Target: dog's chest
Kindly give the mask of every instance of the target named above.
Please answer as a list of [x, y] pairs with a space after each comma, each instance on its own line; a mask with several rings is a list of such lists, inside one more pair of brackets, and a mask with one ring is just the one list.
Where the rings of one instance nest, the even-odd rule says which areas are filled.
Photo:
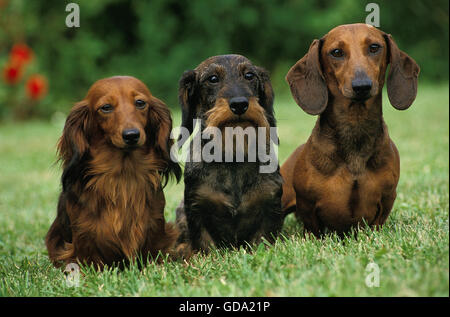
[[[398, 178], [393, 170], [389, 169], [388, 166], [376, 172], [366, 170], [362, 173], [355, 175], [345, 166], [340, 166], [332, 176], [325, 177], [318, 173], [301, 184], [299, 190], [305, 198], [308, 197], [314, 198], [315, 202], [315, 209], [319, 216], [325, 224], [332, 224], [338, 229], [344, 229], [344, 224], [358, 223], [361, 219], [365, 219], [370, 223], [381, 210], [381, 204], [383, 196], [394, 191]], [[342, 224], [342, 228], [337, 228]]]
[[232, 170], [224, 169], [210, 170], [208, 175], [202, 178], [193, 194], [194, 194], [192, 209], [194, 213], [200, 215], [204, 222], [216, 226], [227, 225], [231, 226], [230, 233], [240, 229], [245, 230], [259, 222], [264, 218], [265, 214], [273, 211], [280, 202], [281, 177], [278, 173], [268, 174], [260, 174], [255, 171], [250, 166], [243, 169]]
[[97, 243], [112, 246], [128, 257], [135, 255], [144, 244], [151, 220], [151, 202], [155, 200], [155, 195], [146, 173], [139, 174], [124, 170], [123, 172], [112, 173], [108, 174], [96, 175], [91, 178], [87, 185], [86, 197], [83, 197], [90, 216], [92, 225], [90, 234], [95, 237]]
[[347, 166], [347, 169], [354, 175], [359, 175], [365, 172], [368, 161], [373, 157], [378, 156], [377, 149], [379, 145], [385, 139], [382, 137], [383, 131], [383, 124], [377, 121], [363, 120], [363, 122], [351, 125], [347, 124], [342, 125], [337, 128], [337, 145], [336, 150]]

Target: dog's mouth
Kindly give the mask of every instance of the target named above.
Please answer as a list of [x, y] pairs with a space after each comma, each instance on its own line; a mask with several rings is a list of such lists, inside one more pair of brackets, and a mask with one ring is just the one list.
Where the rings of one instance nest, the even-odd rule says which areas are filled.
[[219, 123], [217, 126], [220, 129], [228, 127], [243, 127], [241, 128], [253, 127], [257, 128], [258, 127], [258, 123], [251, 119], [240, 117], [242, 116], [236, 116], [236, 118], [232, 118], [231, 120], [224, 121]]
[[129, 153], [134, 151], [142, 147], [144, 145], [143, 144], [140, 139], [138, 142], [127, 143], [121, 140], [119, 141], [115, 140], [111, 140], [111, 144], [117, 149], [125, 153]]
[[372, 97], [371, 94], [360, 95], [356, 94], [351, 98], [352, 103], [361, 105], [365, 105], [363, 104]]
[[124, 152], [131, 152], [141, 147], [139, 144], [134, 144], [130, 145], [126, 144], [121, 148]]
[[364, 108], [366, 107], [366, 103], [367, 99], [358, 99], [352, 98], [350, 101], [349, 108], [356, 108], [356, 107], [360, 108]]

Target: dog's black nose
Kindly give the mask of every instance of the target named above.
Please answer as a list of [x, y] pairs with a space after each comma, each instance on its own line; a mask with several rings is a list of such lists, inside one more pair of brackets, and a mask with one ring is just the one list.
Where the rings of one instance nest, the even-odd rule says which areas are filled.
[[363, 99], [368, 97], [371, 89], [372, 87], [372, 82], [369, 78], [365, 77], [366, 78], [355, 78], [352, 82], [352, 88], [354, 92], [357, 99]]
[[124, 142], [128, 145], [134, 145], [138, 142], [140, 137], [140, 133], [138, 129], [125, 129], [122, 134]]
[[237, 115], [241, 115], [245, 113], [247, 111], [249, 103], [247, 98], [245, 97], [233, 97], [235, 98], [231, 98], [229, 102], [231, 111], [235, 114]]

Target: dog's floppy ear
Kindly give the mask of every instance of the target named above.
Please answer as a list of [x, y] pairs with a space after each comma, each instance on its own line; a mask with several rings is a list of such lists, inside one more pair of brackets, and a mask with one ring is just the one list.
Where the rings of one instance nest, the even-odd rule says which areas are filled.
[[265, 69], [261, 67], [256, 67], [260, 81], [259, 94], [259, 102], [264, 109], [265, 109], [267, 113], [270, 126], [276, 126], [275, 118], [274, 113], [273, 106], [274, 98], [274, 94], [270, 79], [269, 73]]
[[58, 145], [58, 154], [59, 158], [63, 163], [64, 171], [62, 177], [63, 189], [64, 191], [71, 182], [70, 179], [78, 174], [78, 164], [89, 149], [89, 139], [93, 129], [92, 116], [87, 100], [83, 100], [75, 105], [72, 109], [66, 120], [62, 135], [59, 140]]
[[315, 115], [322, 113], [326, 108], [328, 101], [328, 89], [322, 73], [320, 62], [320, 50], [322, 41], [316, 39], [311, 43], [308, 53], [293, 66], [291, 68], [287, 74], [286, 79], [289, 84], [292, 94], [297, 104], [308, 114]]
[[191, 134], [193, 130], [193, 121], [196, 114], [195, 113], [196, 102], [195, 100], [197, 80], [196, 72], [193, 70], [189, 70], [184, 72], [179, 82], [179, 102], [181, 107], [182, 113], [182, 121], [181, 126], [187, 128]]
[[399, 110], [404, 110], [410, 107], [417, 95], [417, 82], [420, 69], [416, 62], [404, 52], [400, 50], [390, 34], [383, 34], [388, 48], [388, 59], [389, 57], [390, 68], [387, 79], [387, 89], [389, 100], [394, 107]]
[[163, 101], [153, 96], [152, 95], [150, 103], [150, 108], [148, 112], [149, 118], [147, 126], [150, 130], [148, 135], [154, 135], [154, 143], [153, 145], [155, 149], [164, 161], [166, 165], [162, 171], [163, 179], [162, 185], [165, 186], [170, 175], [175, 176], [177, 181], [179, 181], [181, 177], [181, 169], [178, 163], [172, 161], [170, 155], [170, 151], [174, 141], [170, 137], [172, 126], [172, 120], [170, 111]]

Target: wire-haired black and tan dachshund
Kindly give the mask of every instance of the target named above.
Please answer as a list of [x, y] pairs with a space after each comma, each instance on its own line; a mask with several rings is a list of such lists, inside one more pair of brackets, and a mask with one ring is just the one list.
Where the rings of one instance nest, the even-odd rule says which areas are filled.
[[[257, 159], [253, 162], [247, 159], [242, 162], [206, 162], [202, 159], [198, 162], [186, 162], [184, 174], [185, 187], [184, 200], [177, 210], [177, 224], [181, 232], [178, 249], [184, 255], [199, 251], [208, 252], [210, 246], [223, 247], [236, 247], [259, 242], [263, 238], [272, 242], [281, 229], [283, 221], [281, 210], [282, 180], [277, 162], [273, 172], [261, 173], [260, 167], [261, 161]], [[252, 64], [247, 58], [240, 55], [221, 55], [208, 58], [193, 70], [186, 71], [182, 76], [179, 83], [179, 99], [182, 110], [182, 126], [192, 133], [194, 119], [200, 119], [201, 123], [200, 132], [212, 126], [224, 132], [226, 127], [256, 128], [276, 126], [273, 108], [274, 96], [268, 73], [263, 69]], [[271, 138], [267, 137], [269, 144]], [[205, 145], [204, 139], [201, 146]]]

